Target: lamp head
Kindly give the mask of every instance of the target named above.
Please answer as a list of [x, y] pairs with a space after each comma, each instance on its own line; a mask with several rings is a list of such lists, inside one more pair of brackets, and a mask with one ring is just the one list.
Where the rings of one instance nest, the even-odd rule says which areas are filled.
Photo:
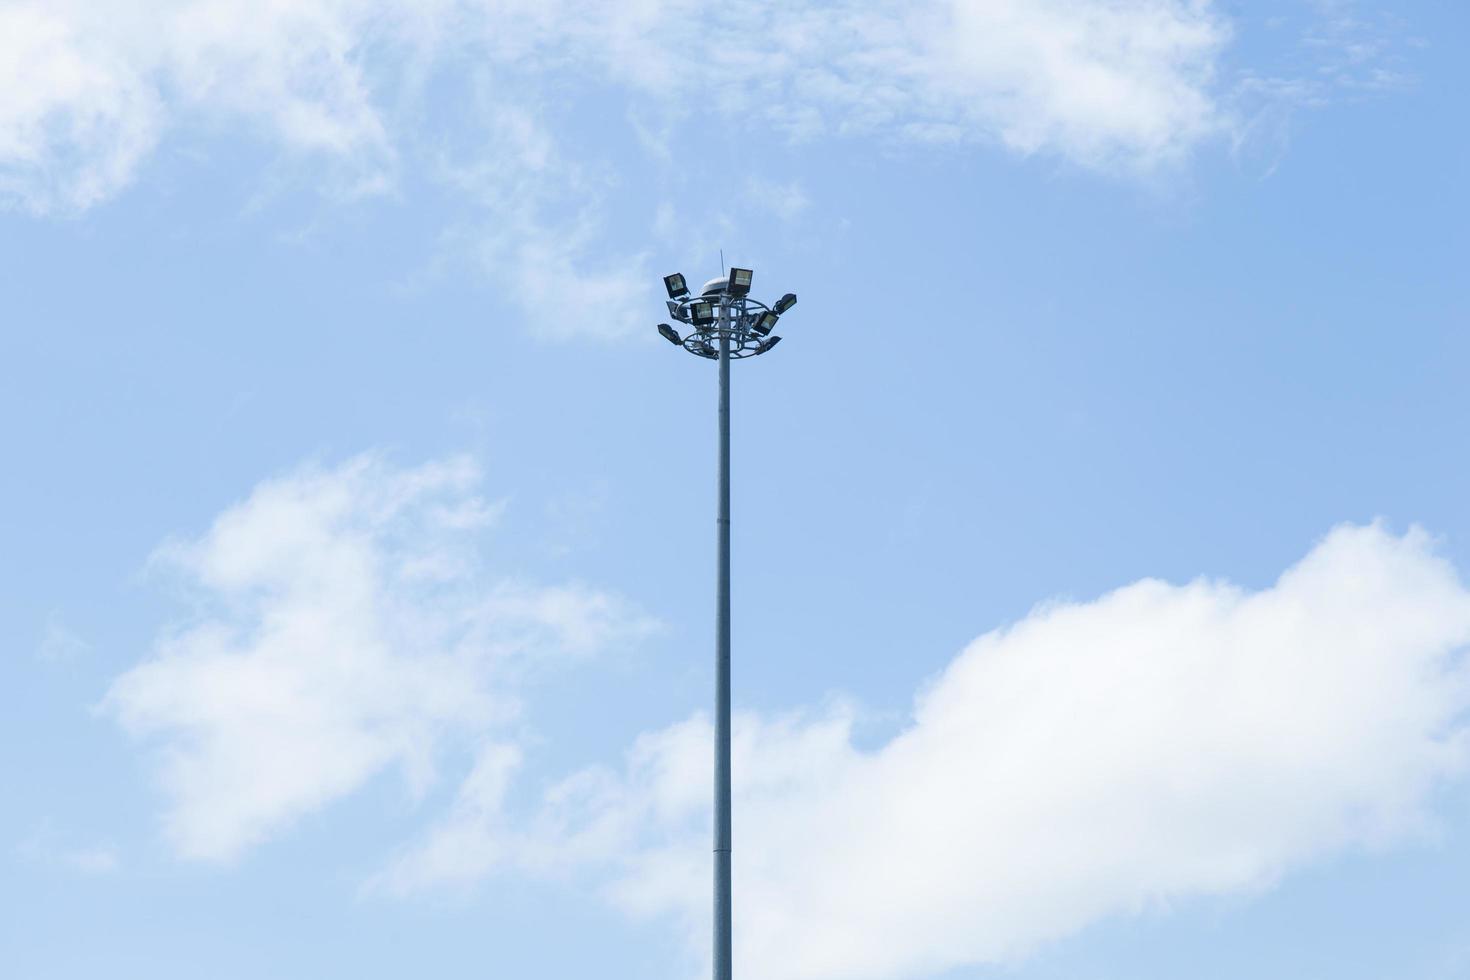
[[716, 316], [714, 304], [705, 298], [689, 303], [688, 310], [691, 322], [696, 326], [706, 326], [714, 322]]
[[733, 267], [729, 270], [727, 290], [730, 294], [737, 296], [745, 296], [750, 292], [753, 276], [753, 270]]
[[663, 278], [670, 299], [676, 300], [684, 296], [688, 295], [689, 291], [685, 279], [681, 274], [676, 273]]

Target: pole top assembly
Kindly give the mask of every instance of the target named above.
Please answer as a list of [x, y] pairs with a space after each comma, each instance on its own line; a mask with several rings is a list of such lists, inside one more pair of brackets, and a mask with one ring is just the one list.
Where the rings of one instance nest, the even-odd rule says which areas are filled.
[[658, 324], [658, 331], [666, 339], [695, 355], [709, 359], [718, 359], [721, 339], [728, 341], [728, 355], [732, 360], [766, 353], [781, 340], [772, 333], [782, 314], [796, 304], [796, 294], [788, 293], [771, 306], [749, 297], [754, 270], [732, 267], [728, 274], [708, 281], [697, 296], [692, 295], [684, 276], [676, 273], [663, 278], [669, 298], [666, 304], [671, 318], [694, 328], [684, 336], [668, 323]]

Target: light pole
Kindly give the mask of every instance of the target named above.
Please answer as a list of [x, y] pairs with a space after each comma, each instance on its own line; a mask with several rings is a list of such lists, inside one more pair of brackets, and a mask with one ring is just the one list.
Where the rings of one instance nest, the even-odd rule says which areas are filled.
[[716, 624], [716, 726], [714, 772], [714, 891], [713, 980], [732, 980], [731, 775], [730, 638], [730, 526], [729, 361], [764, 354], [778, 343], [781, 337], [771, 334], [781, 315], [797, 302], [795, 294], [787, 293], [771, 307], [748, 297], [753, 276], [752, 269], [730, 268], [728, 275], [707, 282], [698, 296], [692, 296], [682, 274], [665, 276], [669, 315], [693, 329], [683, 337], [667, 323], [658, 324], [659, 333], [672, 343], [698, 356], [717, 360], [719, 381], [718, 414]]

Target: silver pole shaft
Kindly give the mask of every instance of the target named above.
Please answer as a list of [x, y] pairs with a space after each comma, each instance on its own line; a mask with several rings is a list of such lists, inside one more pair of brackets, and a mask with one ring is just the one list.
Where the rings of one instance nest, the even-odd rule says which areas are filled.
[[719, 359], [717, 573], [716, 652], [715, 824], [714, 835], [715, 890], [714, 895], [714, 980], [732, 980], [731, 698], [730, 693], [731, 609], [730, 586], [730, 526], [729, 311], [728, 304], [722, 303], [720, 316], [721, 334]]

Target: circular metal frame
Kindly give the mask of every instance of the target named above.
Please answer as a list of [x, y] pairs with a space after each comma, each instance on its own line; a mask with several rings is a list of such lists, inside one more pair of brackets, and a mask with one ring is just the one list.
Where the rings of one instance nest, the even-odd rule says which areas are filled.
[[[769, 338], [754, 333], [753, 325], [762, 314], [771, 310], [767, 305], [748, 296], [723, 292], [704, 295], [688, 295], [676, 301], [678, 311], [674, 318], [691, 327], [691, 332], [683, 338], [682, 345], [691, 354], [710, 359], [719, 359], [719, 341], [723, 335], [729, 338], [729, 358], [736, 359], [755, 356], [761, 343]], [[688, 307], [697, 302], [709, 302], [717, 311], [716, 319], [708, 324], [694, 326]], [[720, 313], [724, 313], [727, 327], [722, 328]]]

